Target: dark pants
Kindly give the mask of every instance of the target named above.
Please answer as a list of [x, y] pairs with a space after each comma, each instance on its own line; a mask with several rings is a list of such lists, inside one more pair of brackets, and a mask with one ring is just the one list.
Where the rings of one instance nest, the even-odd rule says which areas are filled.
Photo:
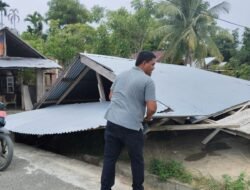
[[123, 147], [126, 146], [128, 150], [129, 158], [130, 156], [132, 174], [133, 178], [133, 185], [132, 183], [133, 190], [143, 190], [144, 174], [144, 169], [143, 148], [144, 142], [142, 130], [138, 131], [128, 129], [110, 122], [107, 122], [105, 133], [105, 142], [104, 159], [102, 175], [101, 180], [101, 190], [111, 190], [111, 188], [114, 184], [115, 180], [115, 168], [116, 162], [120, 154]]

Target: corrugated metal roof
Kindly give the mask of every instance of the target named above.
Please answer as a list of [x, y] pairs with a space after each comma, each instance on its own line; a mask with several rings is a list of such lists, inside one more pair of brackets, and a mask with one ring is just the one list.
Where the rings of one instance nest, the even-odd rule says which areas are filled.
[[5, 28], [0, 29], [0, 32], [3, 32], [5, 36], [6, 45], [5, 50], [5, 56], [14, 57], [40, 58], [45, 59], [46, 57], [39, 52], [28, 44], [23, 41], [17, 34], [7, 27], [3, 27]]
[[106, 120], [104, 118], [105, 110], [107, 109], [108, 103], [98, 103], [91, 103], [73, 104], [52, 106], [36, 110], [28, 111], [20, 113], [7, 116], [6, 121], [6, 128], [13, 132], [25, 134], [45, 135], [48, 134], [58, 134], [72, 132], [81, 131], [99, 127], [99, 126], [103, 126], [106, 124]]
[[61, 66], [55, 62], [51, 60], [47, 59], [31, 58], [15, 58], [7, 57], [9, 58], [4, 57], [6, 58], [0, 58], [0, 68], [42, 68], [46, 69], [55, 68], [61, 68]]
[[[223, 111], [237, 105], [241, 104], [250, 100], [250, 82], [248, 81], [198, 69], [182, 66], [166, 64], [156, 64], [152, 77], [156, 85], [156, 94], [158, 102], [158, 112], [170, 107], [173, 111], [165, 113], [156, 113], [154, 117], [186, 117], [190, 116], [201, 119]], [[46, 108], [36, 110], [8, 116], [7, 124], [7, 128], [15, 132], [31, 134], [51, 134], [64, 133], [90, 129], [105, 124], [104, 114], [109, 102], [103, 103], [98, 102], [94, 103], [89, 103], [66, 105], [51, 106]], [[85, 61], [92, 60], [100, 66], [111, 71], [116, 75], [134, 66], [136, 60], [107, 56], [88, 54], [81, 54], [69, 68], [46, 96], [45, 101], [59, 99], [69, 87], [69, 81], [73, 82], [87, 67], [85, 63], [81, 63], [80, 58], [83, 57]], [[99, 66], [98, 72], [103, 71]]]
[[[155, 69], [152, 74], [152, 78], [155, 82], [156, 86], [156, 92], [157, 100], [175, 110], [172, 112], [158, 114], [155, 116], [160, 116], [164, 117], [171, 116], [204, 116], [213, 114], [250, 100], [250, 82], [244, 80], [215, 73], [195, 68], [188, 67], [168, 64], [156, 64]], [[129, 69], [134, 66], [136, 60], [115, 57], [90, 54], [81, 54], [81, 56], [85, 56], [94, 61], [104, 66], [109, 68], [117, 75], [124, 71]]]
[[[79, 57], [74, 60], [73, 64], [68, 67], [70, 68], [67, 68], [63, 74], [63, 75], [56, 83], [56, 85], [52, 86], [52, 88], [48, 91], [43, 99], [44, 99], [47, 101], [49, 101], [58, 100], [64, 93], [69, 87], [77, 78], [82, 71], [86, 68], [86, 66], [80, 62], [80, 58]], [[69, 79], [71, 80], [68, 80]]]

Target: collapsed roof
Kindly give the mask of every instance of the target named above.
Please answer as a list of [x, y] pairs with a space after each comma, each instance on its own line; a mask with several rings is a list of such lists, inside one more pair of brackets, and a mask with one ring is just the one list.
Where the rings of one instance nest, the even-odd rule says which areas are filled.
[[[110, 87], [116, 76], [122, 72], [129, 69], [134, 66], [135, 60], [108, 56], [80, 53], [79, 55], [69, 68], [61, 75], [55, 84], [36, 106], [37, 110], [32, 111], [28, 113], [22, 113], [8, 116], [7, 127], [14, 132], [33, 134], [51, 134], [52, 128], [54, 133], [72, 132], [82, 130], [91, 129], [103, 125], [103, 118], [105, 111], [103, 102], [108, 101], [108, 95]], [[191, 123], [203, 120], [207, 118], [221, 114], [230, 109], [249, 101], [250, 99], [250, 82], [244, 80], [218, 74], [194, 68], [182, 66], [158, 63], [155, 67], [152, 77], [156, 85], [156, 94], [158, 106], [157, 113], [153, 116], [156, 118], [178, 118], [189, 119]], [[68, 114], [72, 113], [74, 108], [73, 103], [79, 104], [79, 114], [74, 113], [71, 120], [81, 121], [83, 122], [64, 123], [69, 118], [59, 110], [63, 110], [59, 104], [69, 104], [67, 108]], [[47, 112], [48, 119], [41, 119], [34, 117], [29, 117], [35, 112], [38, 114]], [[27, 119], [28, 121], [20, 125], [27, 127], [21, 128], [17, 118]], [[100, 121], [99, 126], [91, 120]], [[57, 122], [48, 122], [49, 117]], [[80, 120], [81, 114], [87, 121]], [[92, 105], [95, 105], [92, 111], [88, 112]], [[54, 119], [59, 116], [61, 112], [61, 116], [59, 120]]]

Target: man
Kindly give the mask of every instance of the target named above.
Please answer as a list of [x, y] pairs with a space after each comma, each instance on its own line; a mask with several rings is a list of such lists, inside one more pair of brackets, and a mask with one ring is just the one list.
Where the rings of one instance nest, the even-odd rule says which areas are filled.
[[[104, 160], [101, 181], [101, 190], [111, 190], [111, 188], [114, 184], [115, 180], [115, 166], [118, 158], [123, 147], [126, 146], [130, 157], [133, 180], [133, 185], [132, 183], [133, 190], [143, 190], [144, 174], [144, 169], [143, 148], [144, 142], [142, 128], [143, 130], [142, 122], [152, 120], [152, 115], [156, 112], [155, 85], [150, 76], [154, 69], [156, 56], [151, 52], [144, 51], [139, 53], [136, 62], [135, 67], [130, 70], [118, 75], [111, 88], [110, 95], [111, 103], [104, 118], [107, 119], [107, 124], [105, 132], [105, 141]], [[144, 115], [146, 110], [146, 116]]]

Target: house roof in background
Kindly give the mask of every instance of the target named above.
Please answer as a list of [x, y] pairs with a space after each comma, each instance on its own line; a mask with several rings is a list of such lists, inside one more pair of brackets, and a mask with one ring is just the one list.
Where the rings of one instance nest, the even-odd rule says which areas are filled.
[[25, 42], [8, 28], [6, 27], [5, 27], [0, 30], [0, 35], [1, 51], [2, 55], [0, 58], [0, 67], [3, 68], [56, 68], [60, 68], [62, 67], [55, 62], [55, 61], [47, 59], [47, 58], [40, 53]]
[[3, 58], [1, 59], [0, 57], [0, 68], [41, 68], [46, 69], [57, 68], [61, 68], [61, 66], [57, 64], [57, 63], [53, 61], [48, 59], [30, 58], [12, 58], [10, 57], [6, 58], [6, 56], [3, 60]]

